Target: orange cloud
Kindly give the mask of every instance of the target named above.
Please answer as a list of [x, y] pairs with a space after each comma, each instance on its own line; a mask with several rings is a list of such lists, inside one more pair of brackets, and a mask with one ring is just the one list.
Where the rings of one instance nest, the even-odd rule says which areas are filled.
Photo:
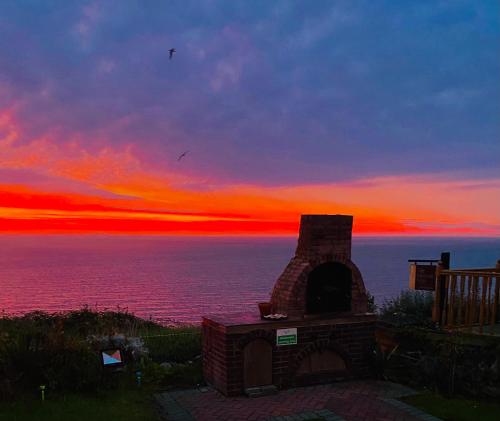
[[[289, 202], [291, 209], [280, 213], [278, 203], [287, 204], [283, 202], [266, 203], [267, 207], [262, 209], [262, 197], [249, 196], [246, 203], [254, 203], [251, 214], [237, 213], [237, 209], [230, 207], [226, 197], [216, 202], [221, 208], [219, 213], [207, 212], [203, 201], [199, 203], [197, 212], [162, 211], [153, 209], [144, 209], [141, 202], [124, 199], [108, 199], [82, 195], [46, 194], [34, 192], [14, 186], [2, 186], [0, 193], [0, 231], [7, 232], [113, 232], [136, 233], [209, 234], [296, 234], [300, 212], [292, 207], [300, 208], [300, 203]], [[355, 220], [355, 232], [359, 234], [491, 234], [491, 230], [464, 226], [446, 227], [446, 223], [439, 226], [427, 226], [416, 223], [401, 221], [391, 216], [379, 214], [370, 214], [361, 209], [357, 213], [354, 208]], [[338, 208], [321, 208], [321, 204], [316, 203], [317, 212], [340, 212]]]
[[77, 138], [55, 142], [49, 135], [21, 142], [22, 131], [9, 112], [0, 113], [0, 170], [29, 170], [34, 178], [40, 175], [49, 175], [56, 180], [73, 181], [91, 187], [96, 195], [69, 193], [55, 184], [52, 193], [40, 191], [28, 184], [0, 184], [0, 232], [127, 232], [170, 233], [256, 233], [279, 234], [296, 233], [300, 213], [343, 213], [355, 215], [355, 232], [363, 234], [411, 234], [498, 235], [500, 231], [500, 202], [491, 198], [500, 197], [500, 180], [469, 180], [445, 181], [424, 177], [378, 177], [355, 182], [271, 187], [252, 185], [233, 185], [229, 182], [218, 183], [203, 176], [187, 176], [169, 169], [160, 171], [152, 169], [135, 156], [133, 144], [119, 151], [106, 146], [94, 153], [88, 152]]

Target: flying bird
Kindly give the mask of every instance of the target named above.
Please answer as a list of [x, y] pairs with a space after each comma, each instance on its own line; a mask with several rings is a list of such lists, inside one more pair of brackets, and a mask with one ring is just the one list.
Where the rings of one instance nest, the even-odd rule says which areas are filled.
[[172, 59], [174, 54], [176, 51], [176, 49], [174, 48], [172, 48], [168, 50], [169, 52], [169, 57], [170, 61]]
[[184, 152], [177, 158], [177, 161], [179, 161], [186, 156], [189, 152], [189, 150], [188, 150]]

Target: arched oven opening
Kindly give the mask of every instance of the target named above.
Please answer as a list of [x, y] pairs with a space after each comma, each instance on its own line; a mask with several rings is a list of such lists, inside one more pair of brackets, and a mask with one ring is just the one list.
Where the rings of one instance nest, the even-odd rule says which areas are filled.
[[307, 314], [315, 314], [330, 313], [347, 312], [351, 311], [352, 291], [352, 274], [350, 269], [346, 266], [337, 262], [329, 262], [320, 265], [311, 271], [308, 277], [306, 292], [306, 310]]

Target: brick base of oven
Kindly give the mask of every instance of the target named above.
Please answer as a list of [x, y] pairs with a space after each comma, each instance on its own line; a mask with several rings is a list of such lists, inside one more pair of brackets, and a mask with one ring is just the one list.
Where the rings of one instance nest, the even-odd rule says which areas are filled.
[[[228, 315], [203, 319], [202, 329], [203, 343], [203, 369], [205, 380], [225, 395], [232, 396], [241, 395], [247, 387], [260, 386], [258, 378], [263, 378], [263, 383], [272, 384], [281, 389], [302, 385], [319, 384], [349, 378], [370, 377], [375, 339], [376, 317], [370, 314], [364, 314], [337, 318], [302, 319], [279, 321], [263, 321], [252, 315]], [[277, 329], [297, 328], [297, 345], [277, 345]], [[269, 359], [267, 363], [261, 359]]]

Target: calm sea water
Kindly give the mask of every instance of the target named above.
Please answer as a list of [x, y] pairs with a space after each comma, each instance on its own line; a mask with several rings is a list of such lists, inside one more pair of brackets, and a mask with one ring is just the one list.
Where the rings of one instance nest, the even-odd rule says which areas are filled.
[[[0, 235], [0, 309], [13, 315], [36, 309], [51, 311], [74, 309], [87, 305], [101, 309], [126, 308], [137, 315], [163, 321], [198, 322], [203, 314], [239, 311], [255, 307], [256, 302], [268, 299], [274, 283], [294, 253], [297, 238], [213, 237], [110, 236], [101, 235], [34, 236]], [[500, 256], [500, 239], [430, 238], [353, 238], [353, 260], [361, 270], [366, 286], [379, 302], [396, 295], [408, 285], [408, 258], [438, 258], [441, 251], [451, 251], [452, 267], [492, 267]]]

